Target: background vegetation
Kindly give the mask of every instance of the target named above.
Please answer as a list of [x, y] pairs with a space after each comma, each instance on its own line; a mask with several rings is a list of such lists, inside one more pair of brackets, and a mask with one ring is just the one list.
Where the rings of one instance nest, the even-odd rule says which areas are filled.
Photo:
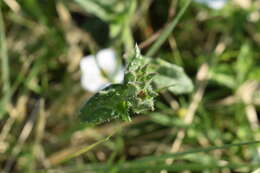
[[[11, 0], [2, 0], [0, 4], [0, 58], [1, 62], [0, 99], [0, 169], [9, 172], [158, 172], [221, 172], [225, 173], [238, 172], [250, 172], [260, 167], [260, 145], [248, 145], [211, 151], [208, 147], [259, 140], [260, 82], [260, 3], [256, 0], [229, 0], [222, 9], [212, 9], [203, 4], [194, 1], [190, 3], [183, 16], [160, 49], [153, 52], [149, 51], [154, 42], [163, 37], [162, 32], [176, 17], [187, 1], [183, 0], [135, 0], [129, 1], [107, 0], [25, 0], [21, 1]], [[159, 57], [182, 67], [194, 83], [194, 91], [188, 94], [176, 95], [166, 91], [162, 92], [156, 101], [156, 110], [143, 115], [136, 115], [130, 123], [114, 121], [93, 127], [80, 122], [77, 116], [77, 112], [82, 103], [93, 94], [81, 89], [79, 63], [84, 55], [92, 54], [103, 48], [112, 47], [117, 51], [118, 57], [122, 59], [124, 52], [132, 50], [134, 41], [138, 43], [144, 54], [148, 52], [154, 58]], [[83, 148], [98, 141], [102, 144], [75, 158], [68, 158]], [[177, 155], [164, 155], [182, 151], [188, 151]], [[198, 148], [204, 148], [204, 152], [196, 152]], [[110, 140], [105, 138], [111, 135]]]

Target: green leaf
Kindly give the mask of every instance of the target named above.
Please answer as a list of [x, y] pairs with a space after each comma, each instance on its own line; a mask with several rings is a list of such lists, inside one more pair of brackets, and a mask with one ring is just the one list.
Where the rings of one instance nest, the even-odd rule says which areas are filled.
[[212, 67], [209, 72], [209, 80], [218, 83], [220, 85], [233, 89], [237, 87], [237, 84], [235, 79], [234, 78], [234, 72], [233, 74], [232, 70], [229, 65], [223, 64], [219, 64], [219, 65]]
[[111, 38], [115, 38], [120, 34], [121, 34], [128, 38], [123, 38], [121, 39], [126, 39], [132, 43], [133, 44], [132, 38], [129, 38], [128, 29], [126, 29], [130, 27], [131, 19], [131, 17], [134, 13], [136, 4], [136, 0], [128, 1], [108, 0], [75, 0], [85, 11], [98, 17], [102, 20], [108, 23], [110, 28], [110, 34]]
[[110, 4], [106, 3], [106, 1], [100, 0], [75, 0], [83, 9], [90, 13], [95, 15], [105, 21], [107, 21], [111, 20], [115, 17], [113, 13], [112, 7], [115, 5], [115, 1], [110, 2]]
[[252, 68], [249, 74], [249, 79], [254, 80], [258, 80], [256, 81], [260, 82], [260, 67], [259, 66], [255, 66], [257, 67]]
[[236, 67], [235, 65], [237, 75], [237, 79], [238, 83], [242, 83], [246, 80], [247, 76], [251, 69], [253, 64], [253, 57], [252, 50], [249, 43], [247, 42], [245, 42], [241, 47], [239, 55], [237, 58]]
[[99, 123], [107, 121], [118, 118], [120, 118], [123, 120], [130, 120], [130, 118], [128, 114], [128, 108], [125, 100], [127, 92], [126, 87], [122, 84], [112, 84], [104, 89], [97, 93], [86, 102], [81, 109], [79, 113], [79, 117], [83, 122], [92, 123]]
[[185, 73], [182, 67], [169, 63], [161, 59], [157, 59], [152, 62], [156, 67], [157, 65], [157, 71], [156, 69], [157, 74], [153, 80], [157, 87], [158, 88], [168, 88], [169, 91], [175, 94], [182, 94], [191, 92], [193, 89], [193, 85], [191, 80]]

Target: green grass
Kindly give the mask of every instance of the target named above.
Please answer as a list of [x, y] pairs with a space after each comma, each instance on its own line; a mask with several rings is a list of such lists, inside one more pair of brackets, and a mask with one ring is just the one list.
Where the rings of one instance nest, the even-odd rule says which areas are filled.
[[0, 118], [2, 118], [2, 115], [8, 110], [4, 109], [9, 104], [10, 94], [10, 84], [9, 75], [10, 71], [9, 66], [9, 61], [6, 44], [5, 29], [5, 25], [2, 14], [2, 10], [0, 8], [0, 46], [1, 64], [2, 83], [1, 81], [2, 87], [3, 98], [0, 103], [1, 107], [2, 107], [0, 110]]
[[[27, 173], [56, 171], [67, 172], [126, 172], [132, 170], [136, 172], [159, 172], [164, 169], [170, 172], [180, 172], [184, 171], [209, 173], [228, 172], [251, 172], [260, 167], [259, 139], [260, 85], [260, 44], [259, 33], [260, 27], [259, 18], [259, 4], [253, 0], [249, 8], [244, 8], [232, 1], [228, 2], [223, 9], [215, 10], [190, 0], [168, 1], [136, 0], [131, 1], [107, 0], [41, 1], [32, 0], [17, 1], [13, 0], [0, 2], [0, 102], [0, 171], [11, 165], [9, 172], [23, 172]], [[77, 116], [78, 108], [93, 94], [81, 89], [79, 62], [81, 57], [92, 53], [104, 48], [111, 47], [116, 50], [118, 59], [125, 63], [124, 54], [132, 50], [134, 41], [139, 45], [147, 40], [153, 40], [141, 48], [142, 54], [157, 58], [162, 58], [170, 63], [180, 65], [194, 82], [194, 91], [188, 94], [174, 94], [169, 91], [162, 91], [156, 99], [156, 111], [132, 116], [132, 122], [126, 123], [116, 120], [95, 126], [82, 123]], [[196, 77], [201, 65], [207, 63], [209, 65], [207, 82], [204, 91], [200, 80]], [[177, 152], [171, 154], [172, 146], [181, 130], [185, 134]], [[192, 122], [187, 124], [186, 116], [194, 101], [197, 105], [194, 111]], [[194, 94], [203, 90], [201, 99], [194, 100]], [[173, 164], [169, 165], [164, 161], [170, 158], [174, 158]], [[36, 118], [30, 122], [30, 117]]]

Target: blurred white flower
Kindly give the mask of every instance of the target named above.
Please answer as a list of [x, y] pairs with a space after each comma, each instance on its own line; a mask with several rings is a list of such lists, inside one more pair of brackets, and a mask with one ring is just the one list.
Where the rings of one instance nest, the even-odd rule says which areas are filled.
[[81, 74], [82, 72], [81, 80], [81, 84], [83, 88], [89, 91], [94, 92], [95, 92], [110, 84], [109, 80], [103, 75], [102, 74], [102, 70], [109, 76], [110, 76], [113, 81], [113, 82], [118, 83], [122, 82], [124, 77], [124, 72], [123, 67], [117, 67], [117, 63], [115, 53], [113, 49], [103, 49], [96, 54], [96, 57], [93, 55], [86, 56], [81, 59], [80, 64]]
[[245, 9], [250, 8], [252, 4], [252, 0], [234, 0], [234, 3]]
[[228, 0], [194, 0], [197, 2], [205, 4], [211, 8], [213, 9], [217, 9], [215, 10], [223, 8], [227, 1]]

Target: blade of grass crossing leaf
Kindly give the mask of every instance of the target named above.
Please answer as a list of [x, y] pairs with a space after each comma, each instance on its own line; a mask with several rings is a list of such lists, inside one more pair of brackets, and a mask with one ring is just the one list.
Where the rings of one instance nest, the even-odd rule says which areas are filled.
[[157, 40], [148, 51], [146, 55], [144, 56], [153, 56], [156, 52], [166, 40], [176, 26], [180, 19], [183, 15], [184, 13], [187, 9], [191, 2], [191, 0], [187, 0], [184, 5], [181, 9], [180, 11], [170, 24], [165, 28]]
[[[5, 105], [8, 103], [10, 96], [10, 89], [9, 72], [9, 64], [7, 50], [5, 35], [5, 27], [3, 19], [2, 10], [0, 6], [0, 48], [1, 66], [2, 80], [3, 86], [2, 91], [4, 96], [2, 101], [1, 99], [1, 104], [3, 104], [4, 109], [5, 109]], [[2, 115], [5, 110], [0, 110], [0, 120]]]

